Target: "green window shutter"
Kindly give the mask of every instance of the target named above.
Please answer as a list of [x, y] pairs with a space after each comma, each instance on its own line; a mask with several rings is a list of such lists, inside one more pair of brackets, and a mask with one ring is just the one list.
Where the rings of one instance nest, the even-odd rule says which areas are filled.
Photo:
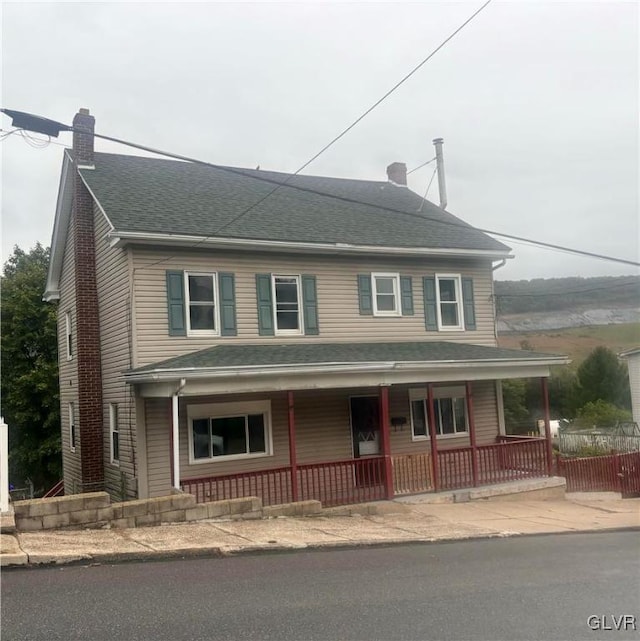
[[436, 288], [435, 277], [424, 277], [423, 280], [424, 300], [425, 322], [425, 326], [428, 331], [437, 331], [437, 307]]
[[474, 299], [473, 284], [473, 278], [463, 277], [462, 280], [462, 290], [465, 330], [476, 330], [476, 323]]
[[373, 315], [372, 291], [371, 278], [370, 274], [361, 274], [357, 276], [358, 282], [358, 287], [359, 305], [360, 315]]
[[166, 277], [167, 302], [168, 310], [168, 323], [170, 336], [186, 336], [185, 308], [184, 283], [184, 271], [172, 271], [166, 270]]
[[414, 313], [413, 299], [412, 284], [412, 280], [411, 276], [400, 276], [400, 283], [401, 305], [402, 315], [413, 315]]
[[259, 335], [274, 335], [274, 324], [272, 299], [271, 278], [271, 274], [256, 274], [256, 288], [258, 315]]
[[219, 273], [218, 278], [220, 318], [221, 325], [220, 332], [222, 336], [237, 336], [236, 315], [235, 290], [235, 279], [233, 273]]
[[306, 335], [319, 335], [319, 330], [316, 285], [316, 277], [312, 275], [302, 275], [301, 279], [304, 322], [304, 330]]

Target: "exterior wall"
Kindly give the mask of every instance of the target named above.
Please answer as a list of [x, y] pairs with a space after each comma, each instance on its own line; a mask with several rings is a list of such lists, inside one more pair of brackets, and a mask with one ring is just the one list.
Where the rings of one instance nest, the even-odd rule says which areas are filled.
[[[133, 251], [136, 340], [134, 368], [222, 343], [293, 342], [389, 341], [427, 340], [461, 342], [495, 346], [491, 264], [487, 262], [454, 260], [431, 260], [371, 257], [349, 258], [345, 257], [289, 256], [265, 253], [248, 255], [240, 253], [174, 250], [157, 251], [135, 247]], [[235, 273], [238, 336], [233, 337], [173, 337], [168, 335], [166, 284], [165, 272], [170, 269], [211, 272], [225, 271]], [[316, 276], [320, 332], [318, 336], [264, 337], [258, 334], [255, 273], [312, 274]], [[473, 277], [477, 329], [472, 331], [426, 331], [421, 277], [435, 273], [452, 273]], [[360, 315], [357, 285], [357, 274], [388, 271], [412, 276], [414, 316], [378, 317]]]
[[[74, 235], [73, 226], [70, 226], [67, 238], [60, 281], [60, 296], [57, 311], [58, 355], [60, 398], [61, 440], [64, 485], [67, 493], [79, 492], [81, 487], [81, 464], [80, 460], [82, 444], [78, 427], [78, 409], [77, 359], [75, 352], [77, 345], [77, 339], [75, 305], [75, 267], [73, 259]], [[76, 443], [75, 452], [71, 451], [69, 424], [69, 403], [74, 403], [76, 417]], [[74, 354], [71, 360], [67, 360], [66, 333], [66, 313], [70, 313]]]
[[[137, 497], [136, 489], [137, 469], [135, 449], [136, 445], [136, 413], [133, 392], [123, 379], [122, 373], [130, 367], [131, 316], [129, 288], [129, 259], [127, 250], [109, 247], [107, 235], [110, 227], [99, 209], [94, 207], [94, 216], [96, 259], [96, 273], [101, 330], [102, 404], [103, 447], [105, 490], [119, 501]], [[110, 404], [116, 404], [118, 409], [119, 443], [119, 464], [111, 463]]]
[[628, 370], [631, 394], [633, 420], [640, 426], [640, 350], [627, 356], [626, 358]]
[[[180, 431], [180, 479], [223, 475], [289, 466], [287, 399], [286, 393], [267, 394], [181, 398], [179, 403]], [[189, 464], [187, 405], [260, 400], [271, 400], [273, 456], [241, 460]], [[297, 463], [302, 464], [352, 459], [353, 455], [349, 403], [350, 396], [378, 396], [378, 388], [355, 388], [342, 390], [325, 390], [294, 392]], [[158, 496], [169, 493], [171, 485], [171, 399], [147, 399], [145, 406], [147, 430], [147, 447], [149, 496]], [[391, 429], [391, 449], [394, 454], [430, 452], [429, 440], [413, 441], [410, 419], [408, 386], [391, 387], [390, 396], [391, 416], [407, 416], [407, 425], [401, 430]], [[495, 442], [498, 430], [494, 380], [474, 384], [474, 410], [478, 444]], [[469, 445], [468, 437], [451, 439], [438, 439], [439, 449]]]

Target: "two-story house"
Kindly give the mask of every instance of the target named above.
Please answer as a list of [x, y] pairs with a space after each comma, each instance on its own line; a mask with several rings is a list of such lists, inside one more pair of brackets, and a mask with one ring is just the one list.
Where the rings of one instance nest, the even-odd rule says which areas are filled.
[[519, 377], [540, 377], [544, 395], [550, 366], [567, 362], [564, 357], [497, 348], [492, 278], [494, 266], [510, 256], [509, 248], [412, 192], [406, 185], [406, 168], [398, 162], [389, 167], [389, 181], [372, 181], [303, 176], [93, 152], [93, 116], [83, 109], [75, 116], [73, 150], [65, 152], [54, 227], [46, 300], [58, 301], [60, 386], [65, 493], [106, 489], [116, 498], [153, 497], [182, 488], [204, 500], [258, 494], [266, 504], [313, 498], [332, 504], [390, 497], [394, 494], [464, 487], [550, 473], [550, 439], [515, 439], [504, 436], [501, 380]]

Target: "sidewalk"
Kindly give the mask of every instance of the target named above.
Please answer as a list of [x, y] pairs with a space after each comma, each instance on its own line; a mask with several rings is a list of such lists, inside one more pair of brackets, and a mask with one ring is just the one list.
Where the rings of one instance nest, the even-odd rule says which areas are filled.
[[[615, 494], [601, 493], [588, 495], [568, 494], [565, 500], [478, 501], [465, 503], [437, 504], [424, 502], [419, 495], [399, 501], [383, 502], [352, 507], [365, 513], [350, 516], [284, 517], [254, 521], [214, 520], [125, 529], [83, 530], [58, 530], [0, 535], [0, 562], [1, 566], [82, 563], [107, 563], [126, 560], [164, 558], [200, 555], [229, 555], [314, 548], [349, 547], [554, 533], [583, 532], [636, 528], [640, 529], [640, 499], [621, 499]], [[377, 514], [366, 514], [372, 504]]]

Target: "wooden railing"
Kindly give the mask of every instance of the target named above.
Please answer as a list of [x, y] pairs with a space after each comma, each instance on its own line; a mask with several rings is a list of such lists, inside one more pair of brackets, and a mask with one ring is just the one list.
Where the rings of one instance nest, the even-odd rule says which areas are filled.
[[393, 477], [394, 493], [397, 495], [412, 494], [426, 492], [433, 490], [433, 476], [431, 455], [428, 453], [416, 453], [418, 454], [396, 455], [392, 455]]
[[372, 501], [384, 499], [384, 457], [371, 457], [333, 462], [298, 465], [299, 500], [319, 500], [326, 507]]
[[[514, 439], [502, 440], [495, 444], [477, 446], [477, 485], [484, 485], [511, 481], [531, 477], [546, 476], [546, 439], [525, 437]], [[459, 489], [473, 486], [473, 451], [471, 447], [465, 447], [438, 451], [439, 480], [441, 489]]]
[[181, 485], [182, 490], [195, 496], [198, 502], [205, 502], [254, 496], [261, 497], [264, 506], [291, 502], [291, 483], [289, 466], [259, 471], [182, 480]]

